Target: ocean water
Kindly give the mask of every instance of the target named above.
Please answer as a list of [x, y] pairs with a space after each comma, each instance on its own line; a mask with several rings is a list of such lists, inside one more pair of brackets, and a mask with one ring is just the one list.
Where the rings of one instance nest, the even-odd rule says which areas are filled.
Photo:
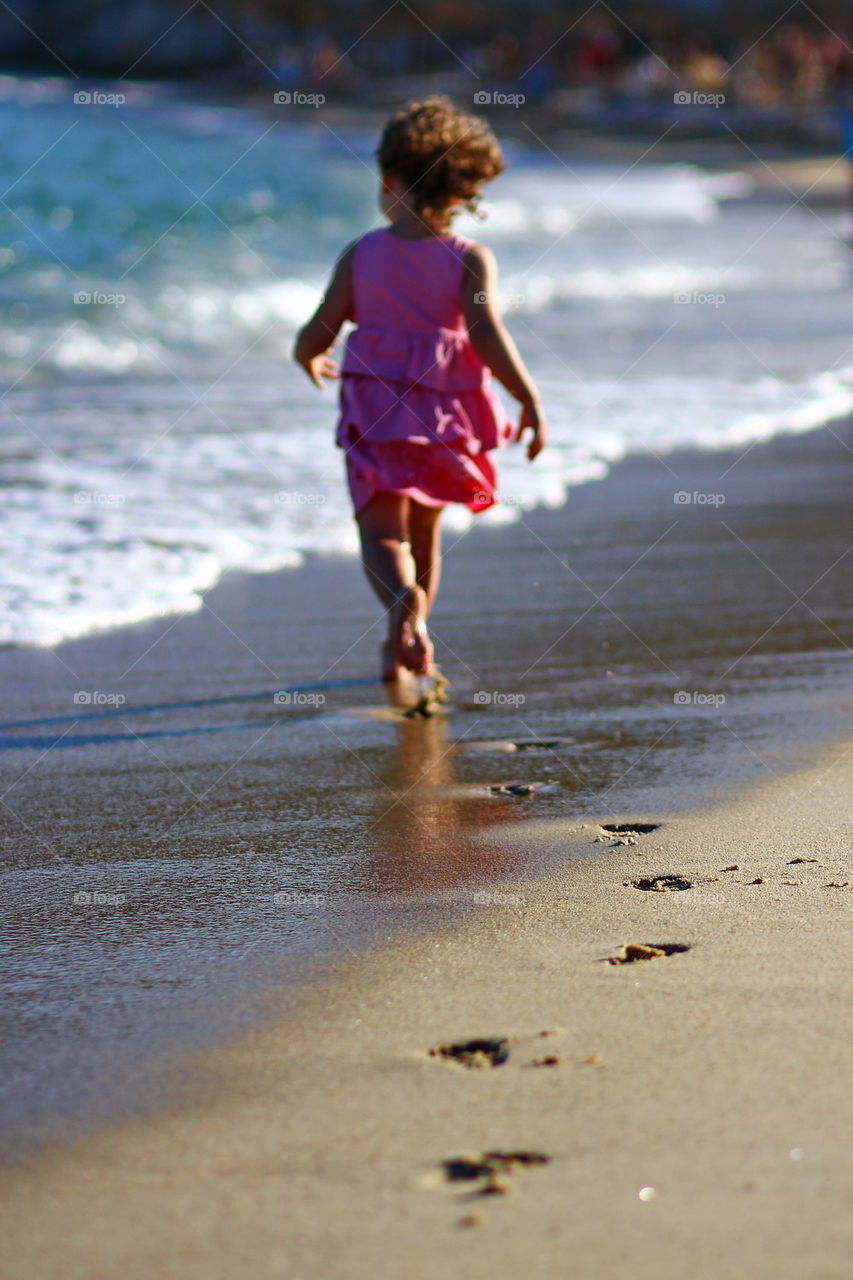
[[[318, 393], [288, 358], [294, 334], [314, 306], [335, 256], [349, 240], [378, 223], [372, 137], [306, 106], [253, 110], [200, 104], [162, 86], [101, 86], [126, 98], [122, 104], [76, 102], [69, 81], [0, 78], [3, 129], [0, 288], [6, 321], [0, 332], [0, 521], [6, 554], [0, 574], [0, 642], [45, 645], [160, 614], [192, 610], [227, 568], [257, 571], [298, 564], [307, 551], [354, 552], [356, 543], [339, 453], [333, 446], [335, 392]], [[677, 446], [737, 446], [830, 421], [853, 409], [853, 356], [849, 349], [850, 259], [831, 216], [756, 198], [744, 174], [706, 172], [696, 165], [595, 163], [512, 144], [509, 170], [491, 188], [482, 221], [466, 216], [457, 226], [497, 252], [506, 319], [545, 396], [554, 442], [532, 468], [513, 447], [500, 458], [502, 505], [479, 519], [510, 520], [538, 505], [561, 505], [575, 486], [596, 480], [629, 451], [647, 451], [662, 459]], [[451, 511], [448, 518], [463, 528], [468, 514]]]

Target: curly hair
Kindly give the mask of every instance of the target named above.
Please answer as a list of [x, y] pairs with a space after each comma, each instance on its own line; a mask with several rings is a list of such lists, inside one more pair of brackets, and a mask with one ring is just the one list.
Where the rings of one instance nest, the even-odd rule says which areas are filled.
[[434, 95], [420, 102], [410, 102], [396, 112], [385, 125], [376, 154], [383, 177], [398, 179], [412, 198], [416, 213], [422, 218], [443, 228], [449, 224], [453, 211], [452, 204], [457, 201], [472, 211], [476, 209], [482, 186], [502, 172], [505, 166], [499, 145], [491, 129], [483, 119], [460, 111], [445, 95]]

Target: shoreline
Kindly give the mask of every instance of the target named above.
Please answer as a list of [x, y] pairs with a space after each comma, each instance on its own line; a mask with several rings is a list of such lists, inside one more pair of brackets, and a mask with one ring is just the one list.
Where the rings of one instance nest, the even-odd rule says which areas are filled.
[[[789, 366], [792, 390], [782, 376], [777, 394], [765, 388], [762, 373], [768, 371], [759, 344], [752, 353], [750, 344], [760, 343], [760, 331], [752, 329], [756, 299], [751, 300], [737, 269], [729, 297], [716, 291], [727, 286], [728, 273], [721, 261], [719, 240], [725, 245], [728, 231], [741, 236], [745, 252], [763, 240], [767, 222], [777, 225], [777, 203], [791, 200], [791, 189], [806, 192], [815, 180], [813, 162], [783, 161], [770, 167], [758, 163], [732, 140], [725, 156], [712, 146], [695, 149], [692, 141], [682, 139], [679, 131], [662, 140], [659, 156], [655, 148], [646, 159], [678, 162], [684, 158], [711, 166], [711, 173], [670, 174], [679, 194], [676, 196], [682, 232], [689, 231], [690, 251], [685, 250], [685, 264], [669, 261], [670, 249], [660, 247], [645, 262], [626, 255], [626, 298], [621, 300], [618, 278], [610, 280], [606, 257], [599, 263], [597, 240], [589, 242], [594, 254], [585, 271], [581, 244], [581, 260], [556, 266], [549, 285], [550, 266], [543, 276], [534, 275], [525, 301], [527, 287], [515, 274], [507, 282], [510, 325], [515, 322], [522, 341], [528, 337], [530, 349], [545, 356], [543, 371], [552, 368], [555, 374], [555, 406], [560, 404], [560, 361], [552, 359], [561, 350], [561, 329], [564, 321], [578, 354], [577, 372], [583, 369], [587, 354], [600, 371], [601, 384], [594, 392], [608, 400], [623, 356], [633, 370], [633, 356], [655, 351], [655, 357], [648, 365], [652, 379], [659, 373], [666, 385], [667, 409], [670, 397], [679, 395], [680, 388], [672, 387], [667, 376], [667, 360], [677, 375], [682, 350], [686, 355], [696, 397], [696, 427], [692, 414], [678, 416], [678, 402], [673, 406], [681, 435], [723, 436], [736, 425], [745, 432], [751, 429], [753, 416], [772, 415], [771, 421], [786, 424], [801, 411], [796, 404], [802, 394], [802, 417], [808, 414], [812, 420], [849, 404], [849, 387], [843, 377], [832, 378], [836, 360], [844, 346], [844, 315], [840, 314], [849, 264], [846, 251], [839, 252], [841, 218], [796, 210], [800, 225], [807, 226], [809, 252], [802, 262], [802, 278], [811, 280], [812, 264], [826, 258], [827, 306], [833, 310], [832, 322], [826, 324], [826, 341], [804, 348], [802, 366]], [[10, 399], [13, 422], [34, 412], [44, 415], [52, 445], [69, 464], [69, 492], [53, 477], [38, 499], [38, 511], [44, 507], [58, 521], [62, 534], [47, 540], [47, 555], [40, 557], [41, 539], [21, 520], [25, 541], [21, 553], [30, 554], [33, 547], [37, 558], [38, 581], [18, 590], [12, 576], [10, 606], [4, 614], [4, 635], [54, 640], [59, 632], [85, 628], [152, 613], [159, 606], [180, 609], [217, 577], [234, 571], [224, 566], [281, 562], [291, 547], [296, 558], [305, 544], [299, 529], [300, 511], [285, 509], [279, 499], [287, 496], [264, 489], [268, 474], [261, 465], [253, 471], [247, 469], [246, 485], [250, 496], [244, 497], [229, 479], [234, 464], [225, 445], [232, 444], [239, 455], [240, 442], [224, 436], [225, 444], [218, 439], [210, 447], [221, 448], [223, 460], [210, 483], [223, 486], [229, 504], [236, 504], [235, 537], [219, 538], [219, 530], [204, 516], [199, 517], [203, 524], [195, 541], [192, 526], [199, 510], [193, 504], [194, 494], [187, 498], [180, 481], [180, 442], [174, 443], [175, 458], [168, 451], [161, 462], [155, 449], [151, 461], [154, 463], [151, 486], [132, 477], [125, 491], [113, 492], [114, 487], [122, 489], [121, 472], [116, 476], [116, 457], [114, 450], [104, 460], [98, 483], [102, 488], [89, 493], [85, 463], [72, 436], [66, 438], [64, 403], [70, 395], [72, 403], [92, 401], [97, 421], [126, 416], [135, 423], [128, 449], [141, 448], [145, 458], [146, 431], [157, 432], [172, 408], [189, 411], [190, 406], [180, 382], [189, 383], [187, 396], [202, 397], [209, 378], [215, 374], [215, 330], [205, 331], [196, 356], [164, 376], [131, 357], [125, 376], [113, 377], [95, 372], [96, 359], [87, 372], [86, 358], [78, 365], [74, 351], [63, 346], [57, 359], [71, 362], [62, 368], [48, 365], [34, 375], [30, 391], [22, 387], [19, 400]], [[226, 425], [236, 425], [235, 437], [251, 424], [252, 411], [245, 423], [241, 403], [251, 396], [256, 380], [272, 390], [265, 395], [263, 439], [258, 443], [259, 463], [277, 470], [278, 432], [267, 428], [286, 412], [275, 403], [279, 353], [264, 349], [264, 355], [249, 356], [269, 321], [274, 321], [277, 346], [301, 313], [301, 269], [293, 274], [283, 266], [280, 278], [276, 272], [246, 281], [248, 296], [234, 303], [256, 313], [257, 319], [235, 329], [241, 346], [244, 339], [249, 345], [239, 359], [247, 361], [241, 376], [231, 378], [224, 390], [221, 409]], [[344, 518], [332, 532], [319, 519], [310, 524], [312, 536], [341, 546], [349, 545], [344, 508], [337, 505], [344, 492], [339, 486], [336, 467], [326, 461], [317, 469], [313, 465], [313, 450], [303, 483], [310, 489], [326, 489], [326, 513], [335, 508]], [[86, 544], [86, 521], [76, 519], [83, 514], [75, 504], [88, 495], [95, 525], [101, 527], [92, 535], [91, 571], [85, 571], [79, 590], [62, 590], [57, 594], [54, 584], [63, 581], [64, 533], [70, 542], [81, 536]], [[728, 355], [717, 346], [717, 337], [726, 339], [726, 328], [734, 353], [731, 357], [733, 384], [719, 403], [710, 394], [711, 411], [704, 422], [702, 398], [709, 394], [702, 385], [707, 341], [707, 358], [719, 360], [724, 368]], [[596, 455], [599, 451], [592, 433], [598, 423], [590, 423], [586, 405], [579, 410], [584, 416], [582, 433], [576, 449], [569, 437], [560, 442], [567, 448], [568, 465], [582, 470], [605, 464]], [[298, 134], [310, 138], [324, 134], [330, 155], [347, 153], [345, 141], [336, 144], [317, 120], [285, 113], [277, 118], [284, 124], [284, 147]], [[141, 279], [138, 300], [145, 323], [133, 322], [157, 344], [159, 310], [167, 296]], [[300, 399], [315, 396], [305, 380], [301, 390], [289, 380], [303, 375], [291, 367], [285, 399], [292, 393], [298, 403], [296, 412], [312, 415], [310, 429], [326, 431], [321, 403]], [[521, 494], [535, 491], [547, 502], [563, 483], [557, 461], [549, 475], [550, 463], [544, 458], [545, 473], [531, 473], [530, 491], [521, 483]], [[581, 224], [588, 218], [582, 208], [591, 199], [590, 211], [598, 200], [607, 205], [607, 194], [599, 190], [617, 185], [598, 174], [588, 196], [583, 194], [583, 173], [588, 161], [581, 160], [578, 180], [571, 182], [581, 203]], [[184, 450], [187, 466], [203, 465], [207, 446], [201, 413], [194, 421]], [[594, 347], [605, 352], [614, 345], [614, 360], [599, 360], [592, 348], [586, 352], [583, 320], [590, 306], [602, 322], [601, 339]], [[619, 163], [620, 174], [630, 173], [634, 163], [641, 161], [646, 146], [632, 152], [630, 140], [613, 139], [608, 165]], [[620, 418], [630, 419], [631, 407], [618, 392], [614, 396], [612, 455], [628, 446]], [[83, 329], [80, 331], [95, 347], [106, 335], [99, 314], [77, 313]], [[817, 161], [817, 173], [822, 176], [809, 200], [821, 195], [821, 181], [831, 184], [842, 177], [843, 166], [827, 159]], [[243, 118], [240, 129], [246, 144], [270, 129], [270, 119]], [[188, 290], [188, 304], [208, 306], [215, 311], [228, 303], [213, 290], [210, 299]], [[637, 429], [654, 449], [658, 424], [641, 413]], [[179, 521], [177, 531], [168, 525], [177, 503], [185, 502], [191, 510], [187, 529]], [[529, 170], [520, 189], [523, 196], [529, 178], [535, 182], [539, 163], [529, 155], [519, 168]], [[123, 565], [138, 565], [140, 582], [137, 587], [132, 578], [127, 590], [122, 591]], [[810, 286], [800, 300], [805, 314], [816, 314], [821, 300], [810, 297]], [[566, 175], [555, 160], [542, 167], [562, 180], [555, 190], [564, 192]], [[712, 172], [719, 165], [730, 168], [734, 163], [739, 175], [721, 180]], [[756, 354], [756, 365], [744, 375], [737, 357]], [[712, 318], [726, 300], [729, 304], [725, 325], [714, 325]], [[613, 211], [618, 225], [627, 214], [623, 203], [625, 192], [617, 200]], [[278, 163], [281, 147], [275, 146], [263, 168], [273, 171]], [[662, 214], [666, 223], [669, 212], [655, 195], [654, 224]], [[34, 484], [39, 485], [37, 459], [25, 462], [26, 483], [30, 483], [30, 468], [35, 467]], [[174, 113], [165, 105], [153, 111], [161, 125]], [[359, 114], [347, 111], [342, 119], [350, 128], [358, 128]], [[670, 308], [677, 302], [708, 304], [693, 311]], [[665, 341], [659, 346], [660, 326], [671, 334], [671, 357]], [[621, 317], [612, 335], [606, 325], [607, 313]], [[656, 186], [660, 178], [646, 173], [641, 188]], [[771, 295], [766, 305], [775, 307], [772, 261], [769, 270]], [[761, 188], [760, 193], [741, 197], [755, 179]], [[81, 483], [83, 490], [71, 504], [71, 484]], [[701, 241], [693, 244], [693, 231], [702, 226]], [[109, 529], [112, 503], [116, 512], [115, 529]], [[706, 235], [702, 220], [707, 216], [713, 236]], [[739, 176], [751, 169], [755, 172], [748, 182]], [[277, 293], [272, 281], [283, 279], [281, 292]], [[156, 496], [159, 484], [163, 499], [161, 512]], [[316, 267], [318, 284], [327, 266]], [[275, 197], [284, 208], [289, 196]], [[57, 314], [57, 334], [65, 321]], [[801, 285], [794, 278], [790, 287], [799, 291]], [[636, 237], [642, 242], [649, 238], [646, 231]], [[229, 132], [215, 111], [220, 128]], [[786, 177], [792, 165], [797, 177]], [[57, 607], [50, 609], [49, 600], [56, 598]], [[511, 221], [513, 201], [510, 199], [508, 213]], [[187, 127], [193, 109], [187, 108]], [[560, 214], [559, 205], [548, 216]], [[760, 276], [767, 266], [756, 268]], [[26, 433], [21, 438], [26, 450]], [[173, 373], [178, 385], [171, 385]]]

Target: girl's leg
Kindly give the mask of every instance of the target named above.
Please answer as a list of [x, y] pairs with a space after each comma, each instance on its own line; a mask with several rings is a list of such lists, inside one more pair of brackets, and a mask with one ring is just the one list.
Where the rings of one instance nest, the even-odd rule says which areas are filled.
[[412, 555], [415, 563], [416, 581], [426, 594], [428, 611], [433, 607], [440, 579], [441, 565], [441, 536], [440, 521], [443, 508], [429, 507], [410, 500], [408, 521]]
[[402, 495], [379, 492], [357, 515], [362, 547], [362, 560], [370, 585], [389, 613], [388, 659], [383, 676], [393, 680], [396, 667], [405, 667], [419, 674], [428, 674], [432, 659], [432, 647], [426, 631], [427, 595], [417, 582], [416, 570], [409, 538], [409, 502]]
[[[437, 594], [441, 572], [441, 530], [440, 523], [443, 507], [431, 507], [409, 500], [409, 529], [417, 583], [425, 593], [427, 601], [427, 614], [431, 610]], [[437, 666], [433, 664], [432, 671], [435, 678], [435, 694], [439, 702], [446, 702], [447, 681]]]

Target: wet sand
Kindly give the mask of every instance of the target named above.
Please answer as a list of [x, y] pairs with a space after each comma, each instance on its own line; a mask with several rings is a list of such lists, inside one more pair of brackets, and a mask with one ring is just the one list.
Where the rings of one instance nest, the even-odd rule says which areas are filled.
[[[59, 1020], [45, 1006], [12, 1037], [24, 1080], [33, 1054], [72, 1064], [79, 1047], [103, 1070], [110, 1030], [159, 1027], [173, 1054], [122, 1063], [121, 1083], [91, 1133], [72, 1133], [75, 1108], [92, 1121], [72, 1072], [49, 1108], [27, 1098], [2, 1214], [9, 1276], [362, 1276], [491, 1275], [499, 1267], [597, 1276], [845, 1276], [851, 1241], [848, 956], [853, 840], [850, 816], [851, 424], [733, 452], [632, 458], [555, 510], [503, 529], [478, 529], [447, 548], [445, 585], [432, 629], [454, 690], [448, 717], [409, 723], [384, 707], [379, 685], [335, 689], [322, 706], [270, 705], [276, 686], [369, 676], [377, 652], [375, 613], [354, 564], [328, 559], [298, 572], [224, 581], [203, 612], [65, 646], [55, 655], [6, 651], [7, 721], [72, 712], [75, 689], [122, 690], [128, 709], [155, 702], [171, 709], [73, 726], [73, 734], [110, 740], [49, 748], [68, 724], [2, 731], [47, 740], [5, 752], [7, 841], [21, 874], [46, 871], [39, 906], [16, 921], [35, 972], [52, 944], [91, 939]], [[182, 969], [196, 937], [206, 947], [254, 946], [252, 975], [219, 962], [199, 977]], [[499, 1050], [473, 1046], [473, 1068], [428, 1050], [474, 1039], [508, 1040]], [[112, 1003], [93, 1039], [101, 993], [119, 974], [128, 988], [123, 1014]], [[208, 886], [208, 899], [182, 899], [168, 879], [169, 864]], [[119, 891], [130, 876], [126, 903], [69, 903], [69, 892]], [[266, 691], [267, 701], [178, 708], [171, 704]], [[140, 971], [131, 945], [142, 935], [156, 967]], [[625, 943], [665, 952], [623, 964]], [[183, 992], [174, 1006], [165, 999], [169, 973]], [[274, 915], [268, 905], [276, 891], [292, 895]]]

